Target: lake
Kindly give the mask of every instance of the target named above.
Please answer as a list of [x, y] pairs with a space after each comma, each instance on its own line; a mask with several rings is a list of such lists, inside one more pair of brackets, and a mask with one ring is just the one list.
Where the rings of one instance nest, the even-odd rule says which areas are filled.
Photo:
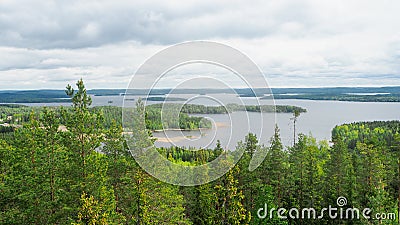
[[[273, 132], [275, 121], [280, 129], [281, 137], [284, 145], [293, 145], [293, 125], [292, 114], [279, 113], [275, 115], [271, 113], [241, 112], [236, 112], [229, 114], [195, 115], [206, 117], [213, 121], [213, 128], [199, 131], [173, 131], [155, 132], [153, 135], [159, 139], [156, 143], [157, 146], [172, 146], [170, 145], [201, 147], [211, 147], [215, 146], [216, 140], [220, 140], [224, 147], [232, 149], [236, 146], [237, 142], [244, 139], [245, 135], [249, 132], [255, 133], [259, 138], [261, 143], [268, 145]], [[301, 114], [297, 121], [296, 129], [297, 133], [311, 134], [318, 140], [330, 140], [332, 128], [337, 125], [359, 121], [390, 120], [400, 120], [400, 103], [378, 102], [351, 102], [329, 101], [299, 100], [276, 100], [275, 105], [290, 105], [299, 106], [307, 109], [307, 113]], [[93, 106], [108, 105], [122, 106], [123, 100], [123, 96], [93, 96]], [[212, 96], [225, 102], [234, 102], [238, 99], [235, 95], [227, 94], [217, 94]], [[212, 105], [217, 105], [216, 103], [204, 98], [189, 103], [197, 104]], [[252, 105], [256, 104], [256, 98], [240, 98], [245, 104]], [[35, 104], [25, 104], [33, 106], [54, 105], [62, 105], [59, 103], [39, 103]], [[269, 100], [259, 100], [261, 104], [269, 104]], [[176, 95], [172, 97], [180, 97], [187, 98], [190, 96], [180, 95]], [[133, 105], [136, 101], [125, 101], [125, 103]], [[161, 102], [147, 102], [147, 104], [153, 104]], [[133, 96], [131, 97], [136, 99], [140, 96]]]
[[[400, 103], [355, 102], [324, 101], [302, 100], [276, 100], [276, 105], [293, 105], [302, 107], [307, 109], [307, 113], [301, 114], [297, 121], [296, 130], [297, 133], [311, 134], [318, 140], [331, 140], [331, 130], [337, 125], [359, 121], [390, 120], [400, 120]], [[273, 132], [271, 121], [272, 113], [262, 113], [263, 121], [261, 124], [259, 117], [260, 113], [251, 112], [247, 113], [250, 121], [250, 127], [247, 121], [240, 118], [246, 118], [246, 112], [235, 112], [230, 116], [237, 123], [239, 123], [238, 128], [235, 133], [231, 134], [229, 119], [227, 115], [205, 115], [219, 124], [216, 129], [201, 131], [204, 133], [199, 140], [195, 141], [191, 139], [172, 139], [174, 144], [186, 146], [194, 146], [198, 147], [206, 145], [210, 142], [210, 138], [206, 137], [213, 137], [216, 133], [216, 139], [225, 140], [223, 143], [230, 149], [235, 147], [237, 141], [242, 140], [249, 131], [255, 133], [260, 139], [261, 143], [268, 145]], [[293, 125], [292, 114], [278, 113], [276, 116], [276, 122], [280, 130], [282, 141], [286, 146], [293, 144]], [[157, 143], [158, 146], [168, 146], [171, 144], [165, 141], [165, 136], [174, 137], [179, 136], [179, 131], [165, 131], [166, 135], [162, 132], [156, 133], [153, 136], [162, 138], [162, 142]], [[196, 137], [200, 136], [198, 131], [184, 132], [184, 135]], [[261, 125], [268, 127], [260, 138]], [[229, 136], [232, 136], [229, 144]]]

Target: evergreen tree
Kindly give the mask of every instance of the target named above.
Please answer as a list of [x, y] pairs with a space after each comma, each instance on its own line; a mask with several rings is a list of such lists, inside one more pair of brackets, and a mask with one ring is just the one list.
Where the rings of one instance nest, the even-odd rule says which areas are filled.
[[[317, 210], [322, 207], [320, 203], [323, 203], [323, 193], [320, 191], [323, 186], [323, 178], [325, 175], [323, 169], [327, 155], [327, 147], [318, 146], [315, 139], [300, 133], [298, 141], [295, 146], [289, 149], [289, 161], [290, 165], [289, 170], [289, 196], [288, 203], [290, 207], [305, 208], [313, 207]], [[311, 224], [316, 223], [315, 220], [300, 220], [300, 224]]]
[[[364, 205], [362, 206], [371, 208], [373, 212], [388, 212], [396, 207], [390, 203], [390, 199], [388, 193], [387, 194], [386, 168], [384, 159], [386, 154], [384, 148], [381, 146], [377, 146], [373, 143], [363, 143], [359, 142], [356, 144], [356, 148], [359, 152], [362, 158], [362, 162], [357, 169], [359, 177], [358, 180], [362, 187], [360, 190], [364, 197], [361, 202]], [[381, 224], [381, 221], [377, 221], [372, 219], [368, 223], [375, 224]]]
[[[253, 154], [261, 149], [261, 146], [258, 145], [258, 141], [256, 135], [249, 133], [245, 139], [245, 143], [239, 142], [236, 148], [235, 152], [243, 152], [242, 156], [235, 167], [237, 167], [239, 172], [235, 177], [238, 181], [238, 190], [243, 193], [243, 205], [247, 212], [252, 213], [256, 207], [256, 199], [260, 194], [263, 185], [259, 170], [249, 171], [249, 165]], [[254, 216], [250, 219], [254, 220]]]
[[126, 208], [121, 205], [125, 202], [121, 198], [124, 194], [123, 192], [126, 187], [123, 186], [129, 186], [130, 183], [125, 179], [127, 175], [129, 167], [130, 167], [128, 159], [131, 157], [125, 145], [124, 139], [121, 126], [117, 124], [115, 120], [112, 123], [110, 128], [106, 130], [105, 135], [104, 145], [102, 149], [102, 152], [107, 155], [107, 160], [109, 166], [107, 172], [109, 179], [110, 184], [114, 190], [116, 205], [115, 211], [124, 213], [121, 209]]
[[[152, 224], [189, 224], [190, 222], [185, 216], [183, 207], [184, 203], [183, 196], [179, 192], [178, 187], [170, 185], [164, 184], [152, 177], [134, 162], [133, 167], [131, 171], [130, 176], [134, 185], [131, 191], [132, 195], [134, 196], [132, 200], [132, 222], [137, 225]], [[132, 132], [126, 137], [128, 142], [129, 150], [134, 157], [141, 157], [147, 153], [151, 153], [148, 149], [153, 147], [154, 139], [150, 137], [150, 134], [146, 127], [145, 120], [145, 107], [142, 101], [139, 99], [133, 112], [133, 116], [131, 121], [127, 120], [125, 126], [132, 128]], [[157, 162], [147, 162], [152, 164], [157, 165]], [[158, 168], [154, 167], [155, 171]]]
[[216, 181], [214, 188], [217, 201], [216, 202], [216, 214], [214, 224], [248, 224], [251, 219], [251, 214], [245, 208], [243, 204], [244, 199], [244, 195], [238, 188], [238, 181], [236, 177], [240, 171], [239, 167], [235, 166], [230, 170], [222, 177]]
[[109, 210], [108, 208], [113, 207], [113, 203], [105, 202], [100, 202], [92, 196], [87, 196], [87, 193], [82, 193], [80, 201], [81, 201], [81, 206], [78, 213], [78, 218], [76, 222], [72, 222], [73, 225], [101, 225], [116, 224], [120, 224], [124, 221], [123, 217]]
[[274, 195], [276, 198], [276, 204], [280, 206], [284, 195], [285, 189], [284, 185], [288, 167], [287, 156], [286, 152], [283, 149], [283, 145], [282, 145], [278, 126], [275, 126], [274, 136], [272, 137], [270, 142], [271, 144], [268, 153], [266, 163], [266, 167], [260, 167], [265, 170], [264, 181], [274, 187]]
[[253, 157], [254, 154], [258, 147], [258, 140], [256, 135], [252, 133], [249, 133], [245, 138], [245, 152], [246, 152], [251, 156], [249, 157]]
[[325, 168], [326, 172], [326, 179], [325, 181], [327, 190], [326, 192], [326, 200], [331, 203], [335, 202], [337, 198], [343, 196], [349, 199], [356, 200], [357, 198], [355, 191], [356, 184], [355, 174], [352, 161], [352, 157], [351, 153], [348, 149], [342, 138], [338, 137], [335, 141], [333, 148], [331, 148], [330, 152], [330, 156]]
[[[113, 190], [109, 183], [107, 174], [108, 166], [105, 154], [98, 153], [100, 145], [104, 140], [104, 135], [103, 118], [101, 113], [91, 112], [89, 108], [92, 102], [91, 98], [87, 93], [84, 83], [81, 78], [76, 84], [78, 88], [76, 92], [70, 85], [67, 86], [66, 93], [72, 100], [73, 106], [73, 110], [63, 110], [62, 115], [67, 130], [63, 132], [64, 138], [64, 144], [68, 149], [68, 165], [66, 169], [69, 175], [68, 178], [69, 194], [67, 199], [72, 220], [76, 220], [78, 214], [77, 210], [82, 207], [77, 201], [83, 193], [91, 198], [91, 196], [102, 205], [106, 205], [102, 208], [109, 213], [114, 215], [115, 211], [115, 198]], [[117, 213], [114, 219], [119, 220]]]
[[88, 110], [92, 102], [91, 98], [87, 93], [84, 83], [81, 78], [76, 84], [78, 89], [76, 92], [69, 84], [66, 89], [66, 94], [71, 98], [73, 106], [73, 111], [64, 110], [63, 115], [67, 131], [64, 133], [67, 135], [66, 140], [69, 140], [65, 143], [71, 152], [73, 161], [77, 167], [77, 171], [70, 171], [75, 174], [75, 181], [79, 181], [72, 186], [80, 186], [76, 188], [86, 191], [90, 186], [87, 181], [89, 171], [87, 171], [87, 157], [99, 147], [103, 139], [102, 115], [98, 113], [93, 113]]

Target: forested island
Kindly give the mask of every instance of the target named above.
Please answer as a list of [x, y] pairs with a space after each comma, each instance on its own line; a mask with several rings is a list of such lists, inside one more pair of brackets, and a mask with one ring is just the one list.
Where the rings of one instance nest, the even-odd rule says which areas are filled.
[[[191, 224], [368, 224], [398, 224], [400, 189], [400, 121], [363, 122], [339, 125], [332, 130], [332, 146], [326, 141], [317, 142], [311, 135], [298, 134], [293, 146], [283, 146], [277, 126], [268, 146], [259, 144], [256, 135], [249, 133], [243, 140], [238, 142], [236, 149], [224, 149], [219, 142], [215, 148], [198, 150], [175, 147], [156, 149], [167, 159], [177, 164], [188, 166], [200, 165], [222, 156], [221, 164], [233, 166], [231, 170], [217, 180], [195, 187], [182, 187], [166, 184], [156, 179], [141, 169], [132, 156], [120, 124], [115, 120], [106, 121], [107, 110], [117, 114], [113, 107], [90, 107], [91, 100], [81, 79], [75, 91], [68, 85], [66, 92], [72, 103], [72, 107], [49, 107], [37, 108], [9, 105], [1, 107], [10, 111], [18, 109], [21, 115], [13, 122], [22, 125], [4, 132], [0, 139], [0, 224]], [[342, 196], [347, 197], [346, 208], [371, 208], [371, 217], [347, 220], [339, 218], [331, 219], [327, 216], [315, 220], [311, 213], [308, 218], [259, 218], [256, 213], [267, 204], [269, 209], [282, 207], [288, 209], [314, 208], [318, 212], [329, 205], [337, 207], [337, 199]], [[138, 146], [143, 146], [154, 141], [145, 123], [132, 131]], [[248, 168], [253, 155], [260, 151], [267, 151], [267, 156], [257, 169], [250, 172]], [[139, 101], [133, 115], [144, 118], [144, 104]], [[236, 152], [244, 152], [236, 166], [232, 164]], [[384, 213], [392, 219], [380, 220], [373, 216], [377, 213]]]
[[185, 98], [171, 97], [146, 97], [148, 98], [144, 98], [143, 100], [150, 101], [162, 101], [160, 102], [169, 101], [186, 101], [186, 99]]
[[[168, 103], [156, 104], [146, 106], [145, 111], [147, 129], [154, 131], [155, 130], [171, 129], [192, 130], [197, 130], [201, 128], [211, 128], [212, 126], [210, 121], [201, 117], [189, 115], [192, 114], [220, 114], [231, 113], [236, 111], [240, 111], [278, 113], [293, 113], [295, 110], [301, 113], [306, 112], [306, 109], [297, 106], [281, 105], [269, 105], [255, 106], [249, 105], [241, 106], [237, 104], [229, 104], [225, 107], [221, 106], [209, 106], [190, 104]], [[50, 108], [57, 111], [58, 108], [61, 108], [65, 110], [72, 110], [72, 107], [27, 107], [27, 106], [15, 104], [0, 104], [0, 124], [21, 125], [29, 121], [32, 111], [39, 114], [47, 108]], [[101, 114], [104, 118], [104, 127], [109, 128], [115, 119], [118, 125], [122, 125], [121, 119], [122, 111], [122, 107], [112, 106], [99, 106], [89, 108], [90, 111]], [[172, 114], [174, 116], [164, 116], [163, 122], [161, 118], [162, 106], [168, 109], [166, 113]], [[4, 126], [0, 126], [0, 129], [11, 129], [12, 126], [6, 126], [9, 128], [4, 128]]]
[[[259, 112], [268, 113], [293, 113], [296, 111], [303, 113], [307, 112], [307, 110], [303, 108], [297, 106], [283, 105], [241, 105], [233, 103], [228, 104], [225, 106], [209, 106], [194, 104], [188, 104], [172, 103], [167, 105], [168, 109], [181, 109], [182, 112], [190, 114], [223, 114], [230, 113], [238, 111]], [[147, 107], [161, 109], [166, 104], [154, 104]]]

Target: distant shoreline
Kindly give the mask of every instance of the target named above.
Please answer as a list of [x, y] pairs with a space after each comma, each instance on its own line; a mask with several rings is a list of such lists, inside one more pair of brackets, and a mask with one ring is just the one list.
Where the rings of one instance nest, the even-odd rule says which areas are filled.
[[156, 133], [167, 131], [197, 131], [210, 129], [212, 128], [204, 128], [188, 129], [173, 128], [169, 128], [167, 129], [162, 129], [152, 130], [152, 132], [158, 132]]
[[[152, 132], [158, 132], [156, 133], [167, 131], [194, 131], [209, 130], [213, 128], [205, 128], [189, 129], [172, 128], [168, 128], [170, 129], [164, 129], [152, 130]], [[225, 127], [229, 126], [228, 124], [221, 122], [217, 122], [215, 123], [217, 128], [221, 127]]]
[[[128, 90], [124, 89], [96, 89], [88, 90], [88, 94], [94, 97], [121, 96], [126, 96], [125, 93], [130, 96], [147, 96], [151, 100], [161, 101], [164, 100], [176, 101], [183, 100], [179, 95], [190, 94], [196, 94], [200, 95], [209, 94], [231, 94], [238, 95], [242, 97], [258, 97], [259, 99], [266, 98], [271, 99], [271, 93], [274, 99], [291, 99], [314, 100], [352, 101], [357, 102], [400, 102], [400, 86], [386, 86], [384, 87], [339, 87], [307, 88], [253, 88], [255, 89], [243, 88], [225, 89], [184, 89], [174, 90], [174, 95], [170, 96], [172, 89], [156, 89], [152, 90], [132, 89]], [[18, 104], [31, 103], [66, 103], [70, 101], [67, 97], [64, 90], [48, 90], [43, 89], [39, 90], [0, 90], [0, 102], [5, 103], [14, 103]]]

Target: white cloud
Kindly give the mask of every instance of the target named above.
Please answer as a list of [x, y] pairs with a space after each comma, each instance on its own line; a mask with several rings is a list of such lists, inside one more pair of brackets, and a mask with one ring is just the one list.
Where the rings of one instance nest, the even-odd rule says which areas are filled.
[[98, 37], [100, 33], [100, 28], [98, 24], [93, 22], [90, 22], [82, 28], [80, 29], [79, 34], [78, 33], [79, 38], [88, 39], [93, 39], [98, 38]]
[[323, 1], [315, 0], [293, 1], [255, 1], [250, 4], [245, 1], [155, 1], [17, 1], [5, 0], [0, 2], [0, 76], [0, 89], [20, 88], [63, 88], [66, 82], [82, 77], [89, 83], [91, 88], [125, 88], [130, 77], [149, 56], [176, 42], [202, 39], [218, 41], [232, 46], [244, 52], [260, 66], [272, 86], [299, 86], [400, 85], [400, 26], [399, 1]]

